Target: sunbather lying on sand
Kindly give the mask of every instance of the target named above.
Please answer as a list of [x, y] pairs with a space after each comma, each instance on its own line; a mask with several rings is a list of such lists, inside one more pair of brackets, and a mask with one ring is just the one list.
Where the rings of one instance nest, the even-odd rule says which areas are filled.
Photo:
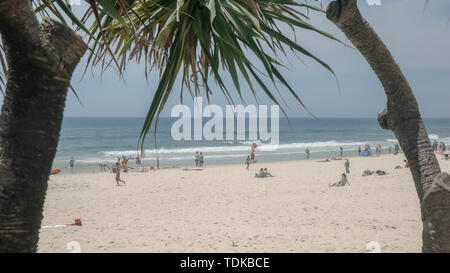
[[350, 187], [350, 184], [347, 179], [347, 177], [345, 173], [343, 173], [341, 177], [341, 180], [335, 183], [329, 184], [329, 187], [338, 187], [345, 186], [347, 183]]
[[368, 170], [370, 169], [366, 169], [363, 173], [362, 176], [369, 176], [373, 174], [375, 172]]
[[328, 158], [327, 158], [324, 160], [316, 161], [319, 162], [328, 162], [332, 161]]

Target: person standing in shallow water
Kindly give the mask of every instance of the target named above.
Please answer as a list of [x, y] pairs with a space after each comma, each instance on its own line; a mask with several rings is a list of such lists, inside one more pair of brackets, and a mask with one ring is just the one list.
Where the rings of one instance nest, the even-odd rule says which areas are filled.
[[75, 160], [74, 159], [72, 156], [69, 162], [70, 168], [71, 168], [71, 172], [73, 173], [74, 165]]
[[203, 167], [204, 163], [204, 157], [202, 153], [203, 152], [200, 152], [199, 159], [199, 163], [200, 167]]
[[200, 153], [196, 152], [195, 159], [195, 164], [197, 168], [199, 165], [199, 154]]
[[343, 157], [343, 148], [344, 147], [340, 146], [340, 157]]
[[308, 160], [310, 157], [310, 151], [308, 147], [305, 152], [306, 154], [306, 159]]
[[357, 153], [358, 151], [358, 156], [361, 156], [361, 146], [358, 146], [358, 150]]

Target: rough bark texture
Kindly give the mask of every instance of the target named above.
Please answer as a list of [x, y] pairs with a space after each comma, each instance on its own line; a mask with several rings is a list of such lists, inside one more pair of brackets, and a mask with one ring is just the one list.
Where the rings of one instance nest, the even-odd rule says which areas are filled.
[[327, 11], [327, 17], [341, 29], [366, 59], [380, 80], [387, 96], [387, 108], [382, 110], [377, 116], [381, 127], [393, 131], [408, 160], [421, 205], [423, 228], [423, 252], [450, 252], [450, 177], [445, 173], [441, 173], [439, 165], [431, 146], [419, 109], [417, 102], [409, 84], [402, 72], [387, 48], [375, 32], [360, 14], [355, 0], [337, 0], [329, 4]]
[[0, 0], [0, 32], [2, 36], [9, 71], [5, 95], [0, 118], [0, 252], [36, 252], [43, 207], [49, 174], [58, 142], [66, 96], [72, 72], [87, 48], [81, 38], [68, 28], [57, 22], [46, 18], [39, 24], [34, 14], [29, 0]]

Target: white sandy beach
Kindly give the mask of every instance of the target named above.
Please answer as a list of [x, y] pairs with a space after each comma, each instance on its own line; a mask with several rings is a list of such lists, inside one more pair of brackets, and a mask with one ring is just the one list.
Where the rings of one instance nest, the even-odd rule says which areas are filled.
[[[84, 225], [49, 229], [42, 229], [40, 233], [39, 252], [69, 252], [66, 244], [74, 240], [80, 243], [82, 252], [367, 252], [366, 246], [369, 241], [378, 241], [382, 252], [421, 252], [421, 225], [418, 199], [409, 169], [394, 170], [394, 166], [403, 164], [403, 155], [384, 155], [380, 157], [360, 158], [351, 158], [350, 186], [336, 188], [328, 187], [328, 183], [338, 181], [344, 171], [343, 160], [326, 163], [305, 160], [274, 163], [257, 163], [250, 166], [250, 171], [246, 171], [243, 158], [241, 165], [206, 166], [203, 171], [184, 171], [180, 169], [166, 169], [148, 173], [122, 173], [122, 178], [127, 182], [125, 186], [115, 187], [114, 175], [109, 173], [83, 174], [60, 174], [51, 176], [45, 204], [43, 225], [54, 225], [72, 223], [75, 218], [81, 218]], [[254, 178], [254, 174], [260, 167], [266, 167], [276, 177], [260, 179]], [[378, 169], [386, 171], [389, 175], [362, 177], [362, 171], [368, 168], [374, 171]], [[450, 162], [438, 158], [443, 171], [450, 171]]]

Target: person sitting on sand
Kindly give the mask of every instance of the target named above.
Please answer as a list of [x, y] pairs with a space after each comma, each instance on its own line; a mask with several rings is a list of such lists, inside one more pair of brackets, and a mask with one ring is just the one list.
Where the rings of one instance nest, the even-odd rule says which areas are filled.
[[267, 168], [264, 168], [264, 172], [265, 176], [273, 176], [268, 172]]
[[261, 168], [257, 174], [258, 176], [263, 177], [265, 176], [265, 173], [263, 168]]
[[345, 186], [347, 183], [350, 187], [350, 184], [347, 179], [347, 177], [345, 173], [344, 172], [341, 176], [341, 180], [335, 183], [331, 184], [329, 184], [329, 187], [338, 187]]
[[117, 161], [115, 168], [116, 177], [115, 178], [117, 185], [118, 186], [119, 186], [119, 182], [123, 182], [121, 183], [125, 184], [125, 181], [121, 180], [120, 177], [120, 166], [118, 162]]

